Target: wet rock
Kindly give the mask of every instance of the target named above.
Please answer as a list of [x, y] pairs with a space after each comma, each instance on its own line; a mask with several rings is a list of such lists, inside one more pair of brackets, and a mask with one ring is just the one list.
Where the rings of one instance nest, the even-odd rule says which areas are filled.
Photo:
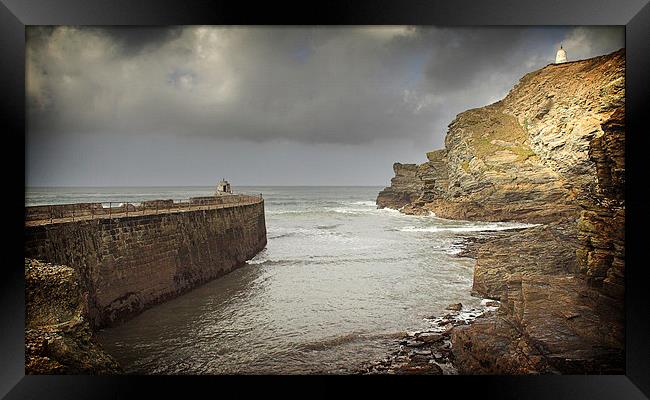
[[443, 372], [441, 367], [439, 365], [431, 363], [415, 366], [411, 365], [406, 365], [395, 369], [394, 372], [401, 375], [421, 374], [438, 375], [442, 375]]
[[440, 333], [423, 333], [418, 336], [418, 340], [419, 340], [425, 343], [433, 343], [443, 339], [444, 335]]
[[453, 303], [455, 304], [451, 304], [446, 307], [447, 310], [458, 311], [462, 310], [462, 303]]
[[428, 356], [428, 354], [426, 355], [417, 354], [413, 354], [410, 358], [411, 363], [418, 365], [420, 365], [424, 364], [424, 365], [428, 364], [430, 359]]
[[408, 347], [422, 347], [425, 343], [421, 341], [413, 340], [408, 340], [405, 345]]

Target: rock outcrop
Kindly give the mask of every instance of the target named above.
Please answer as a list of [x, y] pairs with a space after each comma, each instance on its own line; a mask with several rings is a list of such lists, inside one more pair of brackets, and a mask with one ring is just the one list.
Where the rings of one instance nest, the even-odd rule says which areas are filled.
[[391, 185], [379, 193], [377, 200], [377, 204], [379, 208], [391, 208], [398, 209], [416, 200], [420, 195], [422, 191], [422, 182], [417, 176], [418, 166], [415, 164], [406, 164], [396, 163], [392, 165], [396, 176], [391, 179]]
[[578, 245], [577, 232], [575, 224], [559, 222], [526, 229], [520, 232], [505, 234], [501, 237], [490, 240], [478, 247], [474, 272], [473, 290], [479, 295], [501, 301], [507, 292], [507, 282], [511, 275], [519, 273], [525, 276], [532, 274], [555, 275], [571, 274], [577, 272], [576, 250]]
[[25, 258], [26, 306], [25, 346], [25, 365], [27, 374], [114, 374], [123, 372], [118, 363], [95, 342], [87, 316], [87, 294], [82, 289], [77, 272], [73, 268], [43, 263]]
[[501, 300], [500, 310], [472, 324], [455, 328], [451, 339], [456, 368], [462, 373], [624, 373], [624, 315], [623, 311], [625, 239], [624, 162], [625, 53], [623, 49], [611, 54], [586, 60], [550, 65], [524, 76], [504, 99], [488, 106], [463, 112], [449, 125], [444, 150], [438, 150], [436, 159], [413, 168], [418, 171], [408, 184], [401, 180], [400, 185], [419, 189], [417, 198], [400, 206], [402, 212], [413, 214], [433, 213], [443, 218], [492, 221], [520, 221], [542, 224], [536, 227], [502, 235], [477, 245], [473, 292], [478, 295]]
[[513, 274], [508, 276], [507, 289], [498, 313], [467, 326], [461, 326], [454, 329], [452, 339], [456, 367], [462, 374], [519, 374], [542, 373], [582, 374], [621, 374], [624, 370], [623, 302], [604, 295], [586, 283], [584, 277], [578, 274], [545, 275], [541, 274]]

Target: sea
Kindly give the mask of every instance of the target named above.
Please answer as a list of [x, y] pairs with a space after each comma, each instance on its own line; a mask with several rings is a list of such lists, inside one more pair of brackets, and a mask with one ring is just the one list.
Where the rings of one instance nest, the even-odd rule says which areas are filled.
[[[441, 219], [433, 215], [412, 217], [390, 209], [376, 209], [375, 200], [382, 187], [232, 187], [235, 193], [260, 194], [264, 196], [268, 245], [244, 266], [220, 278], [204, 284], [181, 296], [156, 306], [121, 324], [99, 331], [96, 338], [129, 374], [341, 374], [356, 372], [366, 363], [382, 359], [396, 349], [397, 341], [404, 333], [427, 329], [431, 323], [430, 317], [443, 315], [449, 303], [462, 303], [465, 309], [480, 308], [483, 299], [471, 295], [474, 260], [457, 256], [469, 239], [496, 231], [528, 227], [519, 223], [472, 222]], [[82, 202], [137, 202], [154, 199], [185, 199], [213, 194], [214, 187], [33, 188], [25, 191], [25, 205], [58, 204]]]

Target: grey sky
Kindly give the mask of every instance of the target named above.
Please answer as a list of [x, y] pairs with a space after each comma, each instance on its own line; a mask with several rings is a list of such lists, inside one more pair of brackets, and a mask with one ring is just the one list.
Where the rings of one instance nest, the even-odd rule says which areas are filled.
[[375, 26], [369, 27], [215, 27], [128, 28], [28, 27], [27, 56], [27, 99], [26, 184], [30, 186], [209, 185], [226, 176], [235, 185], [386, 185], [392, 175], [392, 162], [425, 162], [425, 152], [443, 146], [446, 128], [457, 113], [501, 99], [523, 74], [551, 63], [561, 42], [572, 60], [610, 53], [624, 46], [623, 27], [455, 28]]

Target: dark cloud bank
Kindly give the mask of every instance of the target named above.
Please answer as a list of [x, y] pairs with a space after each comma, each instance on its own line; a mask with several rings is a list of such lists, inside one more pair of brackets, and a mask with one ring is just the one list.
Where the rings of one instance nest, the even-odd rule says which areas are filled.
[[609, 53], [624, 46], [623, 27], [475, 28], [373, 27], [218, 27], [124, 28], [28, 27], [27, 71], [28, 115], [27, 149], [27, 186], [120, 185], [210, 185], [224, 175], [239, 185], [384, 185], [389, 181], [393, 161], [422, 162], [426, 151], [443, 146], [447, 125], [457, 113], [501, 99], [523, 74], [551, 63], [561, 42], [572, 60]]

